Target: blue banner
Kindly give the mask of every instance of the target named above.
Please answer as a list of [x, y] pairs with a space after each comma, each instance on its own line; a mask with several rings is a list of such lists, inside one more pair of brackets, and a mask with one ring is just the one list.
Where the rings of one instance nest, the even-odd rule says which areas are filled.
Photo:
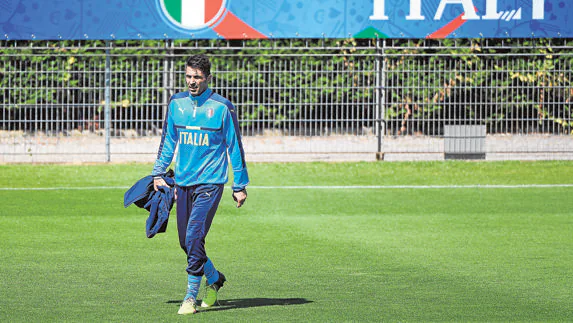
[[573, 1], [569, 0], [25, 0], [0, 0], [0, 37], [8, 40], [111, 39], [251, 39], [274, 38], [517, 38], [573, 38]]

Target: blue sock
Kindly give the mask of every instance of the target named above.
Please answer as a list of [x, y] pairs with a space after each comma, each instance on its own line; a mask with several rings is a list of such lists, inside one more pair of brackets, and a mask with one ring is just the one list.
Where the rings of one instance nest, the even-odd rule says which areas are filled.
[[204, 265], [204, 273], [206, 277], [208, 286], [209, 285], [211, 285], [219, 280], [219, 274], [218, 272], [215, 268], [211, 260], [208, 258], [206, 263]]
[[195, 299], [196, 301], [199, 290], [201, 282], [202, 276], [200, 276], [188, 275], [188, 282], [187, 293], [185, 297], [185, 300], [189, 298]]

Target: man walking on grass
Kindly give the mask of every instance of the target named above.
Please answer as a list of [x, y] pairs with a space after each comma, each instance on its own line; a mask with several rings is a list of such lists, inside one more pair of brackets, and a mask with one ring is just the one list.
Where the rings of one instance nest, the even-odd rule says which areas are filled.
[[209, 230], [223, 192], [224, 185], [228, 179], [228, 159], [231, 161], [234, 177], [232, 197], [237, 203], [237, 207], [241, 207], [247, 198], [246, 187], [249, 181], [239, 129], [236, 109], [230, 101], [211, 90], [209, 84], [212, 78], [210, 71], [211, 65], [208, 57], [202, 54], [192, 56], [186, 61], [185, 78], [188, 91], [176, 93], [171, 99], [167, 111], [157, 157], [152, 173], [154, 177], [154, 188], [167, 185], [160, 175], [164, 173], [172, 161], [176, 147], [180, 146], [175, 163], [175, 173], [177, 208], [177, 225], [180, 244], [187, 256], [187, 268], [188, 278], [187, 293], [177, 314], [192, 314], [197, 312], [197, 297], [203, 274], [206, 278], [207, 292], [202, 301], [201, 307], [212, 307], [217, 301], [217, 293], [226, 280], [225, 276], [216, 269], [212, 261], [207, 257], [205, 249], [205, 239]]

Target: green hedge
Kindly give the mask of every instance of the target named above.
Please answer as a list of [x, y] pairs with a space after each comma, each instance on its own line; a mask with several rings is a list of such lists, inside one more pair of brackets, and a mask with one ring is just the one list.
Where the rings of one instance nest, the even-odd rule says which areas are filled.
[[[165, 96], [183, 89], [183, 72], [185, 57], [192, 53], [204, 52], [210, 54], [215, 71], [217, 90], [240, 107], [240, 118], [245, 129], [296, 129], [291, 133], [308, 134], [339, 132], [361, 134], [376, 127], [376, 110], [384, 108], [387, 134], [415, 134], [440, 135], [443, 124], [462, 123], [487, 124], [490, 133], [571, 133], [573, 122], [571, 115], [572, 86], [573, 41], [565, 40], [389, 40], [383, 49], [381, 40], [347, 39], [339, 40], [222, 41], [204, 40], [174, 42], [172, 47], [161, 41], [142, 41], [114, 42], [112, 50], [112, 125], [114, 129], [155, 130], [161, 127]], [[93, 130], [102, 127], [105, 59], [105, 43], [101, 41], [81, 42], [62, 41], [58, 42], [0, 42], [0, 112], [2, 129], [46, 130], [62, 131], [68, 129]], [[174, 66], [172, 89], [164, 83], [163, 62], [172, 62]], [[382, 90], [385, 97], [384, 105], [376, 106], [377, 82], [385, 79]], [[55, 121], [18, 124], [13, 120], [48, 120]], [[375, 69], [376, 61], [386, 68], [383, 72]]]

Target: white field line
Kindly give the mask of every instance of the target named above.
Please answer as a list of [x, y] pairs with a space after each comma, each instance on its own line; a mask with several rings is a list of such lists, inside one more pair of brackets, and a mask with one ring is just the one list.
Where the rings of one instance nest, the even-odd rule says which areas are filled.
[[93, 187], [36, 187], [24, 188], [22, 187], [18, 188], [14, 188], [0, 187], [0, 191], [39, 191], [62, 190], [94, 190], [117, 189], [129, 189], [129, 186], [97, 186]]
[[[315, 186], [311, 185], [307, 186], [248, 186], [248, 189], [284, 189], [288, 190], [305, 189], [336, 190], [373, 189], [512, 189], [535, 188], [556, 188], [573, 187], [573, 184], [520, 184], [512, 185], [496, 184], [488, 185], [475, 184], [473, 185], [371, 185], [323, 186]], [[94, 186], [92, 187], [44, 187], [18, 188], [0, 187], [0, 191], [38, 191], [61, 190], [95, 190], [118, 189], [129, 189], [131, 186]]]
[[535, 184], [499, 185], [487, 185], [476, 184], [472, 185], [397, 185], [363, 186], [285, 186], [257, 186], [249, 187], [247, 188], [262, 189], [472, 189], [476, 188], [497, 189], [506, 189], [529, 188], [543, 188], [566, 187], [573, 187], [573, 184]]

